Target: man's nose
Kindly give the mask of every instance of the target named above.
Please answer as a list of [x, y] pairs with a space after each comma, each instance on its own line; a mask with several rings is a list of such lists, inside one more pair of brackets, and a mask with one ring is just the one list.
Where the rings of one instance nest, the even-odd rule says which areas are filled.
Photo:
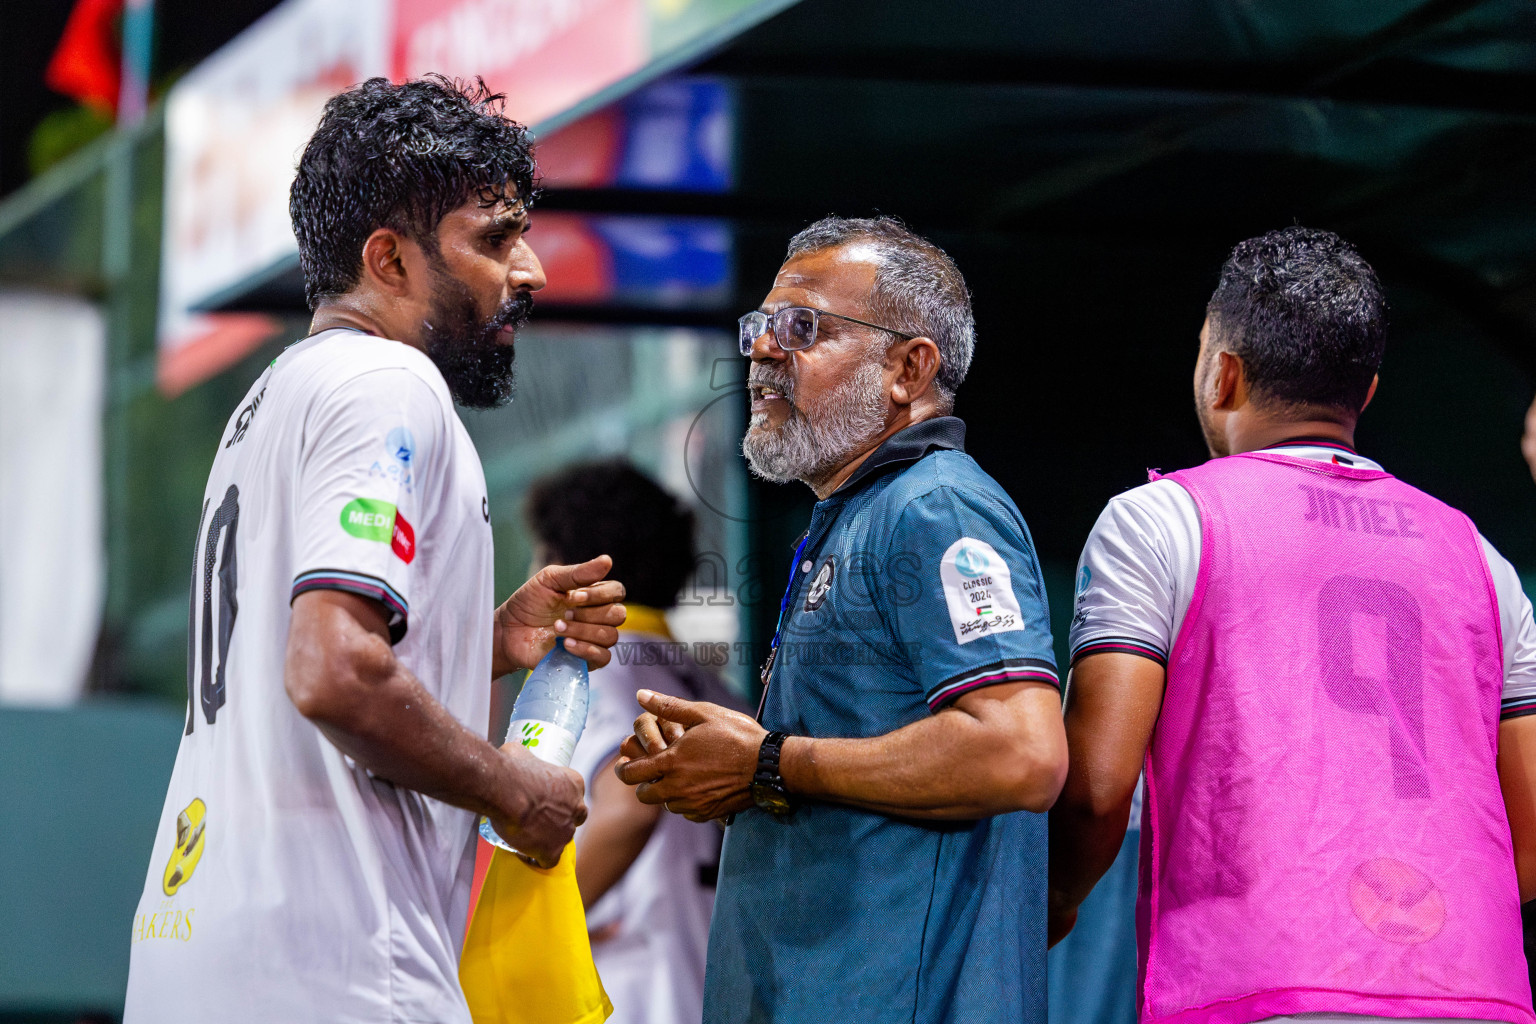
[[780, 347], [770, 324], [753, 343], [750, 358], [755, 362], [782, 362], [788, 359], [788, 354]]
[[540, 260], [524, 238], [520, 238], [509, 272], [509, 283], [513, 289], [526, 288], [532, 291], [539, 291], [547, 285], [547, 279]]

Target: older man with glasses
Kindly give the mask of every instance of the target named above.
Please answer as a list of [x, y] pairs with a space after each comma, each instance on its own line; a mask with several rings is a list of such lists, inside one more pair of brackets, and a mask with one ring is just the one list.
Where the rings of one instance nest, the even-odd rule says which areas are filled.
[[1045, 595], [1027, 527], [1011, 499], [964, 451], [964, 423], [950, 414], [975, 346], [969, 293], [948, 256], [895, 221], [828, 218], [797, 234], [764, 305], [740, 319], [742, 354], [751, 357], [752, 416], [742, 449], [755, 474], [777, 482], [800, 479], [818, 496], [809, 527], [795, 551], [756, 719], [721, 707], [640, 691], [641, 714], [616, 771], [644, 800], [696, 820], [729, 822], [707, 957], [706, 1022], [1012, 1022], [1045, 1020], [1045, 820], [1065, 776], [1066, 751]]

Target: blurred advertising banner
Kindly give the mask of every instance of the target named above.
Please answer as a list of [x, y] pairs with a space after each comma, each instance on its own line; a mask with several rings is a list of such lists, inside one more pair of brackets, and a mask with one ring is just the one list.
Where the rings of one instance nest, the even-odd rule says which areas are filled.
[[329, 96], [365, 78], [388, 73], [388, 0], [288, 0], [183, 78], [170, 92], [166, 104], [165, 215], [162, 258], [158, 379], [162, 392], [177, 394], [238, 360], [277, 331], [276, 320], [255, 314], [201, 313], [199, 308], [217, 304], [220, 295], [291, 260], [296, 249], [288, 214], [288, 191], [299, 156]]
[[482, 76], [495, 91], [507, 93], [509, 113], [525, 123], [534, 124], [560, 113], [643, 67], [651, 55], [646, 0], [402, 0], [396, 0], [396, 24], [391, 75], [398, 81], [436, 71], [454, 77]]
[[720, 308], [731, 296], [733, 277], [733, 240], [729, 224], [722, 219], [548, 212], [536, 214], [535, 227], [529, 238], [544, 267], [549, 284], [536, 296], [539, 306], [611, 305], [633, 309], [688, 310]]
[[735, 105], [729, 84], [709, 78], [676, 78], [658, 82], [540, 138], [537, 153], [543, 187], [553, 189], [625, 188], [707, 193], [729, 192], [734, 177]]
[[[206, 312], [294, 266], [295, 250], [286, 207], [293, 168], [328, 96], [373, 74], [401, 79], [435, 71], [460, 79], [479, 75], [508, 97], [508, 114], [535, 127], [551, 127], [580, 107], [664, 73], [707, 47], [790, 5], [795, 0], [288, 0], [178, 82], [166, 100], [165, 242], [162, 257], [159, 381], [162, 391], [173, 395], [218, 372], [271, 336], [277, 321], [258, 313]], [[719, 82], [664, 82], [550, 133], [550, 187], [603, 187], [725, 191], [731, 182], [732, 106], [728, 88]]]

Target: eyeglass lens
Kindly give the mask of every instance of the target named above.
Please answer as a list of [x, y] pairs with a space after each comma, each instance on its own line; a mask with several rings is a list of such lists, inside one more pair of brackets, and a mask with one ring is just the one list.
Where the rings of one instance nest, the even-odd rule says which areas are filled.
[[781, 348], [786, 351], [802, 350], [810, 347], [815, 340], [817, 331], [817, 316], [815, 311], [803, 308], [788, 308], [775, 314], [775, 335]]
[[740, 350], [743, 355], [750, 355], [754, 342], [772, 326], [776, 342], [785, 351], [794, 351], [808, 349], [816, 340], [818, 321], [816, 310], [792, 307], [780, 310], [771, 316], [755, 311], [739, 318], [739, 340]]
[[762, 335], [768, 328], [768, 318], [760, 312], [751, 312], [739, 318], [739, 348], [742, 356], [749, 356], [756, 339]]

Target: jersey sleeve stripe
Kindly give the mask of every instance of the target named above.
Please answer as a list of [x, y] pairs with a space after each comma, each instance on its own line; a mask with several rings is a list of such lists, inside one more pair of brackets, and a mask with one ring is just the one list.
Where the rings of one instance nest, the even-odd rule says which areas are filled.
[[1536, 694], [1509, 698], [1501, 701], [1500, 720], [1506, 720], [1536, 714]]
[[1006, 659], [972, 669], [951, 677], [929, 690], [926, 699], [931, 711], [937, 711], [963, 694], [975, 689], [1007, 682], [1044, 682], [1060, 689], [1059, 676], [1050, 662], [1034, 659]]
[[303, 573], [295, 578], [290, 597], [290, 602], [302, 593], [313, 590], [327, 589], [350, 592], [379, 601], [390, 611], [389, 631], [391, 643], [398, 643], [406, 634], [408, 626], [408, 603], [386, 580], [365, 574], [335, 569], [319, 569]]
[[1125, 638], [1100, 638], [1083, 642], [1072, 652], [1071, 659], [1074, 664], [1086, 655], [1110, 652], [1132, 654], [1147, 658], [1165, 666], [1168, 662], [1165, 654], [1158, 646], [1140, 640]]

